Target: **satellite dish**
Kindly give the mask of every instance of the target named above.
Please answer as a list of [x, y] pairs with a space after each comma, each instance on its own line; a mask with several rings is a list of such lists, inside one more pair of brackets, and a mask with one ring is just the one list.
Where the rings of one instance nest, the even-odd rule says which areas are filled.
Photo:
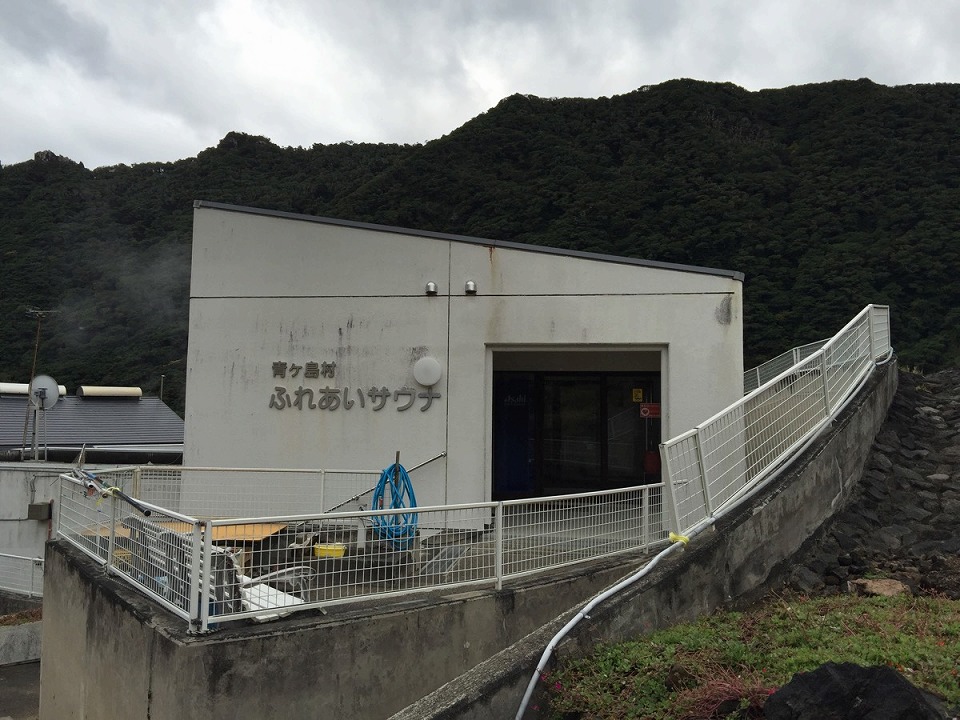
[[39, 375], [34, 377], [31, 383], [31, 401], [35, 407], [45, 410], [51, 409], [58, 401], [60, 395], [57, 382], [51, 377], [47, 375]]

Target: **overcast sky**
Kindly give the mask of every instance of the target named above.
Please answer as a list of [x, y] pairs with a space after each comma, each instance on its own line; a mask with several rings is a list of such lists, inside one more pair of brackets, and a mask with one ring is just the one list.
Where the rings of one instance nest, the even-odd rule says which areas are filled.
[[151, 161], [171, 161], [197, 155], [232, 130], [266, 136], [282, 147], [357, 141], [420, 144], [448, 133], [515, 92], [551, 97], [594, 97], [614, 95], [679, 77], [732, 82], [750, 90], [864, 77], [885, 85], [960, 81], [960, 1], [951, 0], [545, 0], [0, 0], [0, 163], [9, 164], [30, 159], [37, 150], [51, 150], [91, 167]]

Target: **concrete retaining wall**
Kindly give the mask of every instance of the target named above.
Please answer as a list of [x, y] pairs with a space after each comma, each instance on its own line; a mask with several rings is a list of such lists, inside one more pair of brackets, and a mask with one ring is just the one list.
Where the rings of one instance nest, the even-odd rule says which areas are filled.
[[[796, 553], [815, 539], [823, 523], [844, 506], [862, 474], [873, 441], [883, 423], [898, 385], [895, 361], [875, 370], [868, 384], [825, 433], [785, 473], [740, 510], [723, 518], [712, 530], [693, 539], [687, 549], [666, 559], [648, 576], [592, 612], [557, 649], [556, 657], [584, 654], [599, 642], [616, 642], [630, 639], [694, 618], [729, 603], [754, 599], [784, 578]], [[515, 716], [530, 677], [550, 639], [579, 611], [580, 604], [522, 640], [394, 716], [390, 720], [499, 720]], [[536, 717], [536, 697], [526, 717]]]
[[0, 666], [35, 661], [40, 658], [41, 642], [41, 633], [42, 623], [38, 621], [18, 625], [0, 626]]
[[47, 545], [44, 607], [41, 714], [44, 719], [149, 717], [153, 720], [182, 720], [188, 718], [336, 717], [340, 720], [385, 718], [475, 666], [555, 617], [573, 602], [586, 599], [618, 579], [632, 567], [624, 560], [592, 564], [589, 568], [498, 592], [489, 589], [451, 592], [378, 606], [333, 606], [326, 615], [304, 612], [272, 624], [226, 627], [206, 636], [187, 636], [186, 621], [168, 615], [126, 585], [104, 575], [99, 565], [67, 544], [56, 542]]
[[[306, 612], [270, 625], [227, 628], [203, 637], [185, 635], [185, 622], [164, 612], [131, 589], [108, 576], [90, 559], [61, 542], [47, 545], [43, 637], [41, 712], [42, 719], [149, 717], [153, 720], [284, 717], [385, 718], [396, 712], [395, 718], [511, 718], [544, 646], [569, 616], [565, 612], [634, 569], [638, 562], [599, 563], [574, 573], [497, 592], [489, 590], [442, 594], [378, 607], [333, 607], [326, 616]], [[691, 546], [609, 605], [600, 608], [560, 651], [576, 653], [600, 640], [618, 640], [681, 621], [762, 589], [843, 502], [856, 482], [895, 391], [896, 373], [893, 363], [875, 373], [869, 386], [792, 470], [737, 515], [725, 518], [716, 531], [695, 539]]]
[[42, 598], [29, 596], [4, 590], [0, 590], [0, 615], [5, 615], [38, 608], [42, 607]]

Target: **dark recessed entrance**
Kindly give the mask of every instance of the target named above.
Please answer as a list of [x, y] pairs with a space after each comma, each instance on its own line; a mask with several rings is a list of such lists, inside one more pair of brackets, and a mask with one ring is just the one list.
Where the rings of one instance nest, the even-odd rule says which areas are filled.
[[493, 499], [506, 499], [598, 490], [654, 482], [659, 479], [660, 405], [660, 372], [612, 372], [495, 371], [493, 378]]

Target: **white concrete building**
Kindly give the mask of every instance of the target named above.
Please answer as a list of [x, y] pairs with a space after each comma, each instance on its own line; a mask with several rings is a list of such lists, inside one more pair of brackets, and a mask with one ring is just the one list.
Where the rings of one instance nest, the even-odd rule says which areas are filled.
[[201, 202], [195, 204], [185, 431], [184, 465], [195, 466], [380, 469], [392, 463], [397, 450], [408, 467], [444, 451], [447, 457], [424, 468], [414, 477], [420, 505], [469, 502], [639, 484], [659, 473], [658, 442], [692, 427], [742, 395], [742, 274], [734, 272], [653, 262]]

